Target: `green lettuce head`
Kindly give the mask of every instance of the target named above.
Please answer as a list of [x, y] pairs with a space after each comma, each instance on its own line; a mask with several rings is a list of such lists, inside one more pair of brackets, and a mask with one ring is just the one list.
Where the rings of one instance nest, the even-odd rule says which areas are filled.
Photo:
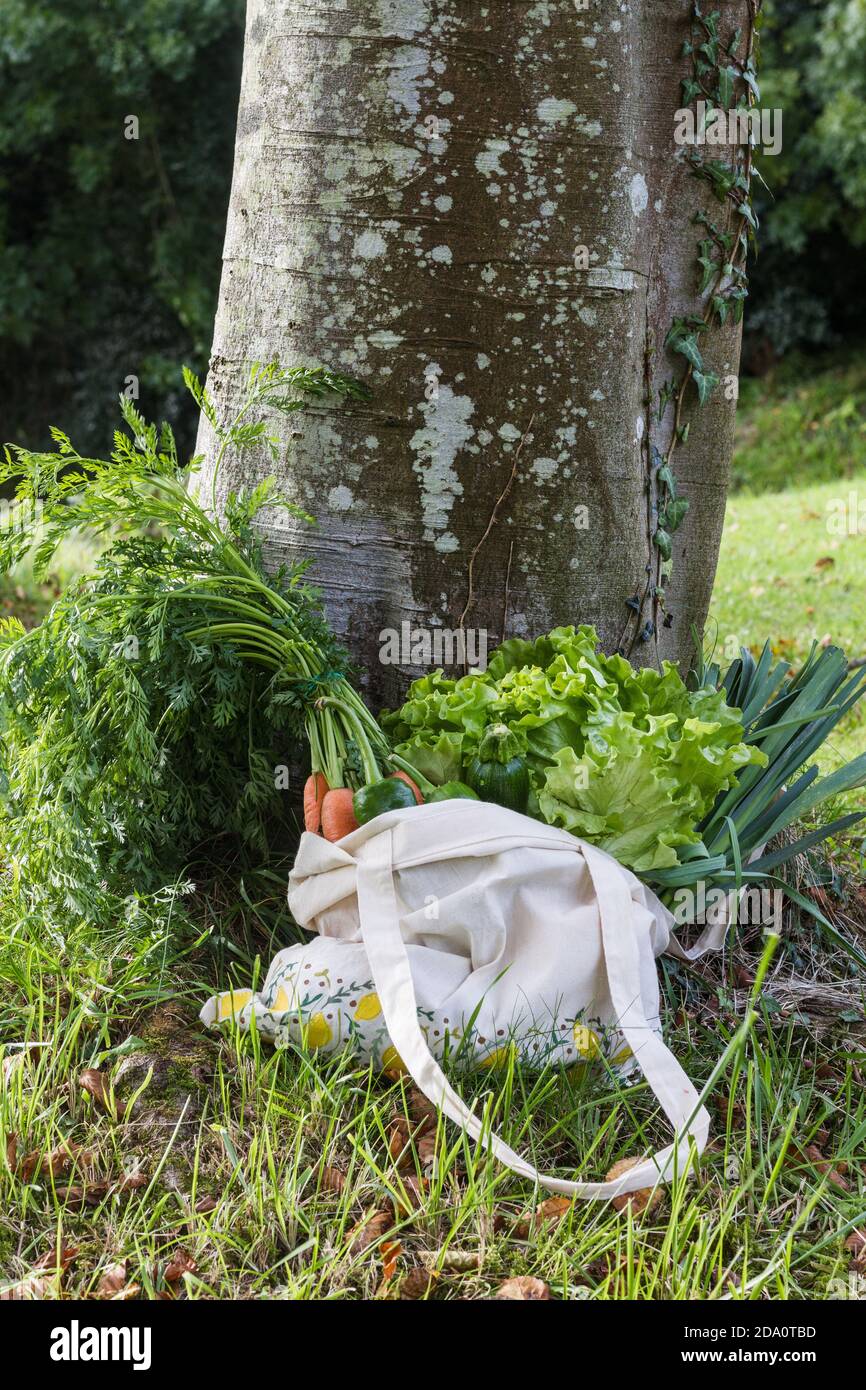
[[767, 763], [759, 748], [744, 743], [740, 712], [725, 703], [723, 692], [710, 689], [689, 691], [672, 662], [664, 662], [661, 669], [634, 669], [623, 656], [599, 653], [596, 630], [588, 626], [557, 628], [537, 640], [509, 639], [493, 654], [487, 669], [451, 681], [439, 670], [414, 682], [400, 711], [383, 716], [383, 726], [401, 754], [434, 783], [459, 779], [490, 723], [503, 723], [521, 737], [530, 771], [529, 813], [600, 846], [630, 868], [643, 873], [677, 864], [679, 847], [699, 842], [696, 826], [746, 765]]

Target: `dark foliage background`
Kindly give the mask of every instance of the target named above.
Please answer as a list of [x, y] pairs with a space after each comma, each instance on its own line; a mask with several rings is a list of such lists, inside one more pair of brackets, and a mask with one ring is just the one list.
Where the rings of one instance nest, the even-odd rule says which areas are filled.
[[[139, 377], [144, 414], [174, 420], [183, 448], [192, 445], [193, 415], [180, 383], [179, 362], [204, 371], [210, 340], [229, 187], [243, 36], [244, 0], [50, 0], [0, 0], [0, 438], [44, 447], [49, 423], [61, 420], [84, 451], [104, 449], [115, 421], [117, 396], [129, 374]], [[762, 106], [784, 110], [783, 153], [758, 162], [773, 195], [761, 191], [762, 234], [746, 319], [745, 366], [759, 373], [790, 351], [838, 346], [859, 336], [866, 291], [866, 0], [767, 0], [762, 31]], [[140, 139], [125, 139], [125, 117], [138, 116]]]
[[[117, 419], [117, 397], [128, 375], [138, 376], [145, 414], [171, 417], [189, 445], [194, 411], [180, 379], [179, 363], [205, 368], [210, 342], [229, 189], [243, 38], [244, 0], [0, 0], [0, 438], [46, 447], [50, 423], [61, 421], [84, 450], [104, 450]], [[138, 116], [139, 139], [125, 138], [125, 117]]]
[[757, 161], [770, 190], [760, 189], [755, 201], [761, 216], [760, 252], [752, 268], [752, 297], [746, 313], [745, 364], [759, 373], [791, 349], [835, 346], [864, 337], [862, 323], [866, 294], [866, 0], [766, 0], [761, 35], [761, 106], [783, 111], [783, 143], [780, 155]]

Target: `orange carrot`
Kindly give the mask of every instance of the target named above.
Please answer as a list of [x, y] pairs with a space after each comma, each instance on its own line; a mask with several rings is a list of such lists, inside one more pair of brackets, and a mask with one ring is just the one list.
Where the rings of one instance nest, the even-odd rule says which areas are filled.
[[337, 841], [358, 827], [353, 808], [353, 791], [347, 787], [328, 790], [323, 799], [321, 809], [321, 830], [325, 838], [330, 841]]
[[324, 774], [320, 772], [314, 772], [308, 778], [305, 784], [303, 798], [305, 830], [316, 833], [320, 830], [321, 822], [322, 803], [325, 795], [329, 789]]
[[417, 804], [423, 804], [424, 799], [422, 793], [417, 785], [408, 774], [401, 770], [398, 770], [388, 775], [394, 778], [404, 781], [411, 789], [415, 797]]

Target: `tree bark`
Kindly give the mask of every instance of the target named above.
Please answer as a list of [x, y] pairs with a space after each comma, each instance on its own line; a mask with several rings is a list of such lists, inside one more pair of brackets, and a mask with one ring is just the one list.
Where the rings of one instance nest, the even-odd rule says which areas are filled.
[[[491, 646], [503, 635], [534, 635], [558, 623], [594, 623], [607, 651], [622, 646], [635, 662], [690, 659], [692, 624], [702, 630], [709, 603], [723, 519], [736, 403], [721, 386], [701, 410], [687, 392], [682, 419], [691, 421], [687, 446], [676, 452], [674, 472], [691, 510], [674, 539], [674, 571], [652, 635], [639, 640], [651, 607], [634, 614], [655, 562], [651, 508], [653, 447], [665, 454], [672, 418], [657, 423], [658, 388], [686, 366], [663, 348], [673, 317], [700, 311], [693, 214], [716, 207], [707, 184], [691, 175], [674, 135], [691, 13], [690, 0], [593, 1], [585, 11], [573, 0], [333, 0], [328, 6], [291, 0], [249, 0], [235, 162], [209, 386], [221, 415], [231, 416], [251, 361], [320, 364], [360, 377], [373, 391], [369, 404], [318, 406], [279, 424], [287, 443], [280, 467], [287, 490], [319, 523], [314, 529], [276, 519], [268, 535], [269, 560], [311, 554], [331, 618], [366, 677], [371, 700], [393, 703], [418, 664], [383, 665], [381, 633], [402, 625], [483, 630]], [[700, 339], [708, 367], [734, 380], [739, 362], [739, 329], [729, 323]], [[225, 460], [217, 495], [274, 470], [269, 456]], [[720, 5], [723, 31], [748, 23], [748, 0]], [[204, 424], [197, 449], [205, 455], [203, 495], [210, 494], [211, 438]]]

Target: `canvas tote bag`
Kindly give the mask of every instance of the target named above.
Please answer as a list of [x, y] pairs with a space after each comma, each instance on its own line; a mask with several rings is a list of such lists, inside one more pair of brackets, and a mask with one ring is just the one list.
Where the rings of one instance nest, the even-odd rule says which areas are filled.
[[[509, 1168], [557, 1193], [584, 1198], [608, 1198], [667, 1180], [704, 1149], [710, 1122], [694, 1087], [661, 1038], [656, 956], [668, 947], [672, 916], [643, 884], [612, 857], [566, 832], [493, 804], [457, 799], [383, 814], [336, 843], [304, 833], [289, 884], [288, 904], [297, 923], [318, 935], [308, 944], [278, 952], [260, 991], [229, 991], [210, 1000], [200, 1015], [209, 1026], [231, 1019], [275, 1038], [329, 1051], [351, 1045], [391, 1072], [407, 1071], [422, 1092]], [[604, 1054], [616, 1065], [639, 1066], [673, 1128], [674, 1142], [612, 1182], [579, 1182], [543, 1174], [486, 1128], [455, 1091], [438, 1063], [442, 1056], [492, 1067], [507, 1060], [511, 1048], [530, 1065], [570, 1064]]]

